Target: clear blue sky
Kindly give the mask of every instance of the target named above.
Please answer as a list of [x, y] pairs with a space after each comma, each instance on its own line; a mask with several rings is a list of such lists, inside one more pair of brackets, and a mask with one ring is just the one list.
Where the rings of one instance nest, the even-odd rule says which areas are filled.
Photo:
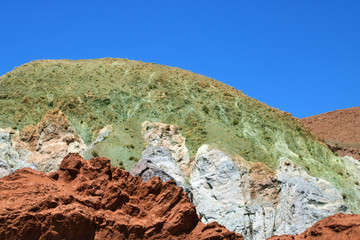
[[0, 6], [0, 76], [20, 65], [36, 59], [83, 59], [107, 57], [119, 57], [179, 67], [217, 79], [271, 106], [291, 113], [297, 117], [305, 117], [337, 109], [360, 106], [359, 92], [360, 88], [360, 1], [305, 0], [299, 1], [292, 0], [200, 1], [139, 1], [135, 0], [127, 1], [27, 1], [1, 1]]

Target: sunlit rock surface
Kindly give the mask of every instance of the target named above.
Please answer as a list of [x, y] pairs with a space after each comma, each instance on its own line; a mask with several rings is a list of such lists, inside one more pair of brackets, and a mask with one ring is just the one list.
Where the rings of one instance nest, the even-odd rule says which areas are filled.
[[162, 181], [174, 180], [178, 186], [183, 188], [186, 192], [191, 193], [190, 189], [187, 185], [184, 177], [179, 167], [167, 148], [159, 146], [148, 147], [143, 153], [143, 156], [137, 164], [130, 172], [132, 175], [141, 177], [145, 181], [149, 181], [152, 177], [156, 176], [160, 177]]
[[178, 130], [178, 127], [174, 125], [165, 124], [157, 122], [152, 123], [152, 122], [147, 121], [142, 124], [142, 133], [144, 137], [145, 142], [150, 146], [163, 146], [167, 148], [176, 162], [179, 166], [182, 171], [186, 171], [189, 166], [189, 155], [188, 150], [185, 145], [185, 138], [181, 136]]
[[12, 139], [17, 132], [11, 129], [0, 129], [0, 177], [5, 176], [13, 172], [18, 169], [26, 167], [31, 167], [29, 168], [37, 169], [36, 165], [28, 163], [25, 159], [26, 159], [27, 153], [24, 149], [15, 149], [12, 142]]
[[340, 193], [327, 181], [309, 176], [305, 171], [288, 159], [281, 159], [278, 170], [272, 171], [262, 164], [252, 164], [234, 160], [228, 155], [221, 151], [204, 144], [198, 151], [189, 181], [191, 186], [195, 205], [204, 222], [217, 221], [231, 230], [242, 234], [247, 239], [265, 239], [275, 234], [279, 235], [286, 234], [299, 234], [318, 221], [328, 216], [341, 212], [349, 212]]
[[105, 158], [93, 158], [86, 162], [79, 154], [71, 153], [63, 160], [58, 171], [48, 174], [30, 169], [22, 169], [10, 175], [0, 179], [0, 239], [18, 240], [41, 239], [189, 239], [226, 239], [230, 240], [243, 239], [241, 235], [229, 231], [224, 227], [216, 223], [205, 224], [200, 221], [194, 206], [190, 201], [188, 195], [180, 188], [176, 186], [174, 181], [163, 182], [158, 178], [153, 178], [146, 182], [137, 177], [133, 177], [126, 171], [110, 166], [110, 160]]

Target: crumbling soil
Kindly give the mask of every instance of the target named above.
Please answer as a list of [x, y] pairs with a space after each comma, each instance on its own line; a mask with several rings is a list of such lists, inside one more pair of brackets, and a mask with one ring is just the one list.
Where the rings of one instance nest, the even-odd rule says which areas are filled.
[[328, 240], [332, 239], [351, 240], [360, 240], [360, 214], [346, 214], [340, 213], [335, 215], [328, 217], [318, 222], [311, 227], [307, 229], [304, 233], [294, 236], [290, 235], [274, 236], [267, 240], [304, 240], [302, 239], [311, 240]]
[[243, 239], [241, 235], [231, 232], [217, 223], [203, 224], [196, 213], [195, 207], [190, 201], [188, 195], [172, 181], [162, 182], [157, 176], [146, 182], [142, 181], [140, 177], [133, 177], [128, 172], [115, 167], [111, 167], [109, 158], [96, 158], [86, 161], [78, 154], [69, 154], [62, 162], [58, 171], [47, 174], [27, 168], [21, 169], [10, 175], [0, 179], [0, 239], [105, 239]]
[[356, 159], [360, 159], [360, 107], [355, 107], [353, 108], [343, 109], [325, 113], [301, 119], [300, 121], [307, 126], [318, 136], [323, 139], [334, 152], [338, 153], [339, 156], [351, 156]]

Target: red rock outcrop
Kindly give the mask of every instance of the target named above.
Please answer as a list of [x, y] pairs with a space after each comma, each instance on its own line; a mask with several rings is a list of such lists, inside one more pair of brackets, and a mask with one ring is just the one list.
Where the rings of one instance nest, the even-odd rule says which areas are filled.
[[271, 237], [269, 240], [304, 240], [302, 239], [311, 240], [327, 240], [331, 239], [352, 240], [360, 240], [360, 214], [346, 214], [340, 213], [335, 215], [328, 217], [316, 223], [312, 227], [307, 229], [304, 233], [294, 236], [290, 235], [276, 236]]
[[351, 156], [356, 159], [360, 159], [360, 107], [353, 107], [355, 108], [350, 108], [338, 110], [317, 115], [301, 119], [299, 120], [311, 129], [316, 135], [325, 140], [328, 145], [332, 151], [336, 152], [340, 156]]
[[86, 162], [79, 154], [69, 154], [62, 162], [58, 171], [48, 174], [27, 168], [21, 169], [10, 175], [0, 179], [0, 239], [152, 239], [243, 239], [241, 235], [229, 231], [224, 227], [216, 223], [203, 224], [197, 215], [194, 205], [190, 202], [187, 194], [172, 181], [162, 182], [159, 178], [155, 177], [146, 182], [142, 181], [140, 177], [133, 177], [127, 172], [116, 167], [111, 167], [110, 160], [103, 158], [94, 158]]

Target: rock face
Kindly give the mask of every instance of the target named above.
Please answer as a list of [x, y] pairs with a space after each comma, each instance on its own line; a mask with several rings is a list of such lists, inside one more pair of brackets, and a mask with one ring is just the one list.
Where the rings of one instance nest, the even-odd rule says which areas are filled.
[[344, 203], [342, 196], [330, 183], [324, 180], [312, 177], [309, 175], [302, 169], [289, 160], [281, 159], [277, 175], [278, 188], [280, 191], [278, 197], [279, 200], [276, 213], [275, 228], [274, 234], [295, 233], [300, 233], [316, 222], [328, 216], [341, 212], [350, 213], [347, 207]]
[[[276, 235], [301, 233], [318, 221], [328, 216], [342, 212], [347, 213], [351, 212], [344, 202], [343, 196], [335, 187], [325, 180], [313, 177], [293, 162], [285, 158], [280, 158], [278, 169], [272, 170], [262, 163], [256, 163], [248, 162], [238, 155], [231, 156], [209, 145], [204, 145], [199, 148], [192, 164], [183, 164], [171, 157], [167, 149], [170, 145], [172, 152], [178, 159], [187, 159], [185, 141], [176, 130], [176, 126], [159, 123], [144, 122], [143, 127], [144, 140], [151, 145], [144, 151], [142, 159], [131, 172], [134, 176], [140, 176], [147, 181], [150, 177], [158, 176], [163, 180], [175, 180], [178, 186], [183, 187], [190, 195], [199, 215], [204, 223], [216, 221], [233, 231], [240, 233], [247, 239], [261, 240]], [[357, 166], [344, 170], [354, 177], [359, 176], [360, 168], [350, 159], [343, 159], [347, 166]], [[182, 139], [180, 145], [175, 144], [171, 139], [178, 138]], [[178, 166], [182, 166], [182, 172], [192, 172], [188, 176], [181, 173]], [[181, 146], [181, 151], [176, 148]]]
[[110, 160], [103, 158], [94, 158], [86, 162], [79, 154], [69, 154], [62, 162], [58, 171], [47, 174], [27, 168], [19, 170], [15, 173], [0, 179], [0, 239], [7, 239], [163, 239], [243, 239], [240, 235], [230, 232], [216, 222], [206, 225], [200, 222], [194, 206], [189, 200], [187, 194], [172, 181], [163, 182], [158, 178], [153, 178], [146, 182], [116, 167], [110, 167]]
[[163, 146], [170, 150], [172, 156], [180, 167], [180, 168], [184, 173], [189, 166], [189, 157], [188, 150], [185, 145], [185, 138], [181, 136], [178, 130], [178, 127], [174, 125], [165, 124], [157, 122], [152, 123], [152, 122], [147, 121], [142, 124], [142, 133], [144, 137], [146, 143], [150, 146]]
[[81, 153], [82, 156], [91, 150], [97, 144], [103, 141], [112, 131], [112, 126], [109, 125], [100, 130], [96, 139], [87, 147], [79, 135], [75, 132], [66, 116], [58, 109], [53, 109], [46, 114], [36, 126], [32, 125], [25, 126], [20, 132], [9, 128], [5, 129], [0, 129], [0, 177], [7, 175], [16, 170], [21, 168], [28, 167], [45, 172], [49, 172], [58, 170], [60, 163], [65, 156], [70, 153]]
[[301, 121], [307, 126], [316, 134], [321, 138], [325, 140], [331, 150], [336, 153], [340, 156], [350, 156], [356, 159], [360, 159], [360, 107], [355, 107], [353, 108], [343, 109], [325, 113], [301, 119]]
[[154, 176], [158, 176], [163, 180], [175, 180], [177, 184], [189, 192], [195, 206], [204, 223], [216, 221], [225, 226], [232, 231], [242, 234], [245, 239], [258, 240], [266, 239], [274, 235], [291, 234], [299, 234], [318, 221], [328, 216], [341, 212], [350, 213], [339, 191], [327, 181], [309, 176], [302, 168], [285, 158], [280, 159], [278, 170], [273, 171], [262, 163], [251, 163], [238, 156], [231, 157], [227, 154], [209, 145], [203, 145], [197, 152], [190, 176], [186, 181], [175, 161], [165, 147], [150, 147], [145, 150], [142, 158], [131, 172], [134, 176], [141, 176], [145, 181]]
[[274, 172], [261, 163], [247, 163], [240, 158], [234, 160], [228, 155], [214, 148], [204, 145], [198, 151], [189, 182], [191, 186], [195, 205], [199, 214], [203, 217], [203, 223], [217, 221], [231, 230], [242, 234], [245, 239], [252, 239], [256, 240], [265, 239], [275, 234], [299, 234], [318, 221], [328, 216], [341, 212], [349, 212], [340, 193], [327, 181], [309, 176], [306, 172], [289, 160], [281, 158], [278, 170]]
[[46, 114], [36, 126], [30, 125], [24, 127], [21, 131], [15, 147], [25, 149], [29, 152], [29, 156], [26, 159], [27, 162], [36, 164], [40, 171], [48, 172], [57, 170], [62, 160], [68, 153], [81, 152], [86, 146], [83, 141], [75, 132], [66, 116], [58, 109], [53, 109]]
[[165, 147], [153, 146], [154, 147], [149, 147], [144, 151], [141, 159], [137, 164], [130, 172], [133, 176], [142, 177], [143, 181], [147, 181], [155, 176], [159, 177], [163, 181], [174, 180], [177, 186], [182, 187], [186, 192], [190, 193], [190, 199], [191, 197], [191, 190], [187, 185], [184, 177], [179, 167], [170, 153]]
[[347, 240], [355, 240], [360, 239], [360, 215], [356, 214], [344, 214], [340, 213], [333, 216], [330, 216], [318, 222], [301, 234], [294, 236], [289, 235], [277, 236], [273, 236], [268, 240], [304, 240], [302, 239], [311, 240], [336, 239]]
[[11, 135], [15, 134], [16, 132], [10, 129], [0, 129], [0, 177], [2, 177], [8, 175], [14, 171], [21, 168], [28, 167], [32, 168], [37, 169], [35, 165], [34, 164], [30, 164], [24, 160], [25, 151], [20, 149], [21, 150], [16, 150], [13, 146], [12, 142]]

